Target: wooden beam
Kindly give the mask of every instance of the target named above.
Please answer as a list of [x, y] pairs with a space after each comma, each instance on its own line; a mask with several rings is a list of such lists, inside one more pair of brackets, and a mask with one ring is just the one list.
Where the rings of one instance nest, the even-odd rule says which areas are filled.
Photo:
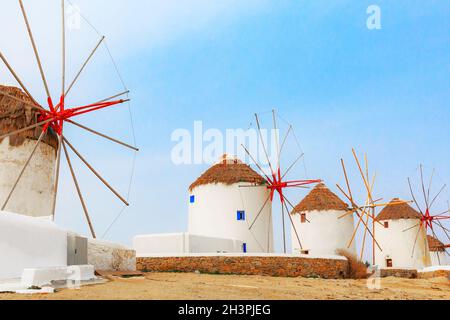
[[22, 0], [19, 0], [19, 2], [24, 20], [25, 22], [28, 33], [33, 49], [38, 66], [41, 77], [46, 91], [47, 97], [49, 99], [51, 99], [51, 96], [48, 85], [39, 55], [37, 47], [31, 28]]
[[63, 140], [78, 157], [89, 169], [112, 193], [117, 197], [127, 206], [129, 206], [129, 203], [102, 177], [87, 161], [77, 150], [63, 135], [62, 138]]
[[70, 157], [65, 144], [64, 140], [63, 139], [62, 144], [63, 148], [69, 168], [79, 197], [80, 201], [82, 205], [83, 209], [91, 234], [94, 239], [96, 239], [96, 235], [90, 218], [88, 210], [81, 192], [81, 190], [77, 179], [71, 162]]

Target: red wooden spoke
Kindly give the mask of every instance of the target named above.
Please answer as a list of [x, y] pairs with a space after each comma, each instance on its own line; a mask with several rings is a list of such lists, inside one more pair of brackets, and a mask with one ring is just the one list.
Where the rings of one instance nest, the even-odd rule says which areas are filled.
[[[284, 211], [288, 209], [286, 203], [288, 203], [283, 192], [289, 188], [295, 188], [302, 187], [323, 182], [320, 180], [284, 180], [285, 177], [289, 172], [301, 158], [303, 154], [299, 157], [296, 160], [283, 175], [280, 166], [280, 157], [287, 138], [292, 129], [291, 125], [280, 147], [278, 144], [278, 136], [277, 139], [277, 166], [273, 166], [268, 155], [262, 134], [261, 128], [258, 115], [255, 115], [260, 142], [263, 148], [271, 173], [267, 174], [245, 146], [243, 144], [242, 146], [253, 162], [264, 176], [266, 179], [266, 188], [270, 191], [269, 198], [272, 203], [276, 192], [279, 196], [282, 210], [283, 237], [284, 251], [286, 254], [286, 238], [285, 234]], [[275, 117], [275, 112], [273, 112], [274, 122], [274, 128], [277, 129]], [[252, 225], [255, 223], [259, 216], [257, 216]], [[297, 237], [299, 242], [301, 248], [301, 245], [299, 237]], [[288, 210], [287, 213], [291, 219], [290, 214]]]
[[436, 221], [445, 220], [450, 219], [450, 216], [442, 215], [432, 215], [430, 214], [430, 210], [427, 208], [424, 215], [423, 213], [421, 219], [421, 224], [422, 224], [428, 232], [429, 228], [430, 230], [434, 230], [433, 226], [433, 222]]
[[303, 180], [283, 181], [280, 168], [277, 173], [273, 173], [272, 178], [268, 182], [267, 188], [270, 190], [270, 198], [272, 202], [276, 191], [279, 195], [282, 205], [285, 201], [283, 194], [285, 188], [293, 188], [301, 186], [305, 186], [307, 185], [321, 183], [323, 180]]
[[46, 110], [42, 110], [38, 121], [45, 121], [51, 119], [53, 120], [44, 126], [42, 130], [45, 131], [50, 127], [60, 136], [62, 135], [63, 131], [64, 122], [74, 117], [84, 114], [103, 109], [123, 103], [127, 101], [122, 99], [120, 100], [105, 102], [100, 102], [88, 105], [70, 108], [68, 109], [65, 108], [65, 97], [61, 95], [60, 101], [57, 108], [54, 107], [52, 99], [48, 97], [48, 103], [50, 111]]

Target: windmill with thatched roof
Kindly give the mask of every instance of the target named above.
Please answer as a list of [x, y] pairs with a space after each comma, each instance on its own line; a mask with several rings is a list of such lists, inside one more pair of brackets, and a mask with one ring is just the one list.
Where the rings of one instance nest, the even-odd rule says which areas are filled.
[[92, 129], [78, 122], [78, 118], [83, 115], [91, 115], [128, 102], [128, 98], [118, 99], [129, 94], [124, 84], [124, 91], [107, 98], [85, 105], [72, 105], [68, 103], [68, 98], [88, 65], [101, 45], [105, 45], [105, 36], [101, 36], [93, 49], [83, 63], [71, 82], [66, 82], [66, 24], [65, 17], [66, 1], [61, 0], [61, 85], [56, 95], [52, 94], [40, 56], [38, 48], [23, 1], [18, 2], [45, 92], [46, 99], [40, 103], [33, 96], [30, 89], [16, 71], [1, 50], [0, 59], [21, 88], [0, 86], [0, 211], [14, 211], [20, 214], [40, 217], [45, 216], [55, 219], [61, 164], [64, 154], [92, 237], [97, 238], [74, 167], [69, 151], [73, 153], [125, 206], [129, 205], [128, 201], [100, 175], [74, 145], [74, 139], [70, 139], [65, 130], [67, 125], [72, 125], [84, 131], [135, 151], [139, 150], [135, 147]]
[[345, 250], [356, 256], [356, 246], [354, 242], [348, 249], [348, 240], [352, 235], [354, 228], [354, 219], [352, 215], [348, 215], [342, 219], [338, 219], [349, 211], [349, 206], [328, 188], [322, 183], [316, 186], [294, 209], [291, 213], [296, 228], [301, 237], [303, 249], [299, 247], [292, 229], [292, 247], [294, 253], [298, 253], [316, 255], [334, 255], [341, 250]]
[[426, 232], [420, 225], [421, 214], [406, 203], [398, 204], [399, 200], [397, 197], [390, 202], [379, 214], [376, 219], [380, 224], [376, 224], [375, 227], [377, 238], [382, 250], [376, 249], [376, 261], [380, 268], [409, 268], [422, 269], [431, 265], [431, 261]]
[[268, 253], [273, 252], [273, 238], [272, 209], [269, 205], [259, 212], [259, 220], [250, 231], [249, 226], [251, 221], [255, 220], [261, 202], [268, 198], [270, 192], [267, 188], [266, 180], [246, 164], [235, 157], [224, 154], [219, 161], [202, 174], [189, 188], [190, 195], [189, 202], [189, 219], [188, 230], [190, 234], [200, 235], [215, 238], [243, 240], [242, 252], [261, 253]]

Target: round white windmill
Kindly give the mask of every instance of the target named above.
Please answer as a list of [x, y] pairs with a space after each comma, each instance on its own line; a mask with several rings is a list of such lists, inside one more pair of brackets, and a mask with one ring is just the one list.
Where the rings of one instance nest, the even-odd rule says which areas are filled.
[[105, 43], [105, 36], [101, 37], [80, 68], [68, 86], [66, 82], [66, 58], [65, 1], [61, 0], [61, 14], [62, 20], [61, 37], [62, 41], [61, 52], [62, 59], [61, 72], [61, 90], [56, 101], [51, 94], [47, 80], [23, 1], [18, 0], [20, 7], [47, 98], [45, 103], [39, 104], [0, 49], [0, 59], [22, 89], [0, 86], [0, 125], [1, 129], [0, 138], [0, 162], [2, 166], [0, 172], [2, 179], [0, 186], [0, 210], [9, 210], [9, 209], [33, 216], [50, 216], [54, 219], [59, 182], [61, 159], [61, 151], [63, 150], [80, 201], [92, 236], [96, 238], [96, 234], [68, 150], [70, 149], [107, 188], [121, 201], [128, 206], [128, 201], [111, 186], [74, 146], [64, 134], [64, 128], [66, 124], [73, 125], [87, 132], [104, 138], [134, 151], [139, 151], [136, 147], [101, 133], [75, 121], [77, 117], [98, 112], [105, 109], [128, 102], [128, 99], [117, 99], [130, 93], [125, 87], [123, 92], [87, 105], [71, 106], [67, 105], [66, 99], [100, 46]]
[[[356, 245], [354, 241], [349, 248], [347, 240], [351, 238], [354, 228], [354, 220], [353, 215], [346, 215], [350, 207], [322, 183], [316, 186], [291, 212], [296, 229], [301, 236], [303, 249], [299, 247], [294, 234], [292, 234], [292, 247], [294, 253], [298, 253], [316, 255], [335, 255], [341, 250], [345, 250], [356, 256]], [[340, 219], [338, 218], [346, 214], [344, 218]], [[294, 228], [291, 232], [294, 233]]]
[[214, 238], [235, 239], [243, 242], [242, 252], [257, 253], [273, 252], [273, 236], [271, 214], [272, 210], [271, 206], [266, 206], [261, 213], [263, 217], [250, 232], [249, 228], [249, 221], [253, 221], [262, 201], [266, 199], [270, 193], [266, 187], [266, 182], [264, 178], [236, 157], [224, 154], [218, 162], [206, 171], [190, 186], [189, 225], [188, 229], [191, 234], [208, 236]]

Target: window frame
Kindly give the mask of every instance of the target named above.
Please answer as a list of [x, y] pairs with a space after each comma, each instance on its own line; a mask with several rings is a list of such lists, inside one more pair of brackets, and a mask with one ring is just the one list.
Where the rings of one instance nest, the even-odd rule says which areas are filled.
[[393, 259], [391, 258], [386, 258], [386, 267], [389, 268], [393, 268]]
[[246, 221], [246, 214], [245, 210], [237, 210], [237, 221]]
[[306, 223], [307, 221], [306, 213], [301, 213], [300, 215], [300, 219], [301, 223]]

